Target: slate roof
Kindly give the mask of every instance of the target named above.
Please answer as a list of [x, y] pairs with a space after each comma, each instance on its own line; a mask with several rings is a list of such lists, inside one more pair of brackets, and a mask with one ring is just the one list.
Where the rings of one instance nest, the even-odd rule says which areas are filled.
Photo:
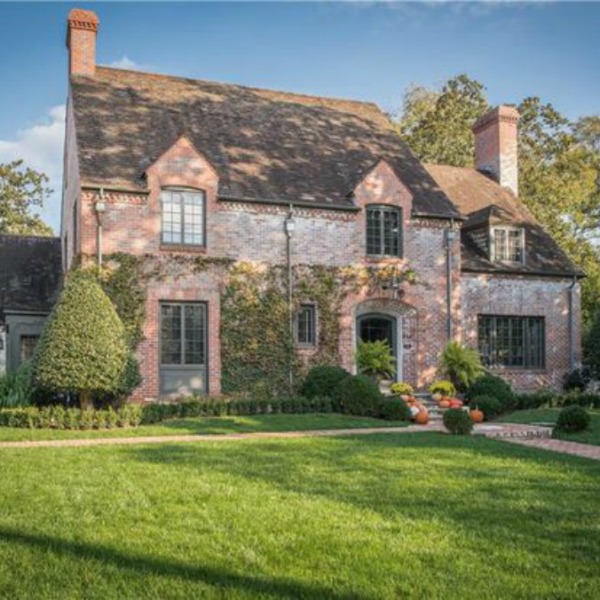
[[331, 206], [335, 208], [353, 208], [351, 192], [366, 174], [382, 159], [386, 160], [413, 194], [414, 211], [419, 214], [449, 218], [458, 216], [455, 208], [422, 165], [399, 138], [389, 120], [375, 104], [310, 96], [102, 67], [97, 67], [95, 77], [71, 77], [72, 94], [82, 184], [145, 189], [144, 171], [183, 134], [204, 154], [220, 175], [220, 198], [245, 198], [264, 201], [280, 201]]
[[62, 279], [60, 238], [0, 234], [0, 319], [4, 311], [25, 312], [50, 312], [58, 296]]
[[[474, 169], [439, 165], [425, 164], [425, 167], [465, 218], [461, 232], [462, 252], [462, 267], [464, 271], [553, 275], [561, 276], [582, 275], [556, 243], [552, 237], [546, 233], [533, 216], [517, 197], [509, 190], [503, 187], [486, 175]], [[524, 265], [504, 264], [490, 261], [487, 255], [474, 240], [473, 232], [489, 224], [512, 224], [524, 227], [526, 244], [525, 252], [526, 260]]]

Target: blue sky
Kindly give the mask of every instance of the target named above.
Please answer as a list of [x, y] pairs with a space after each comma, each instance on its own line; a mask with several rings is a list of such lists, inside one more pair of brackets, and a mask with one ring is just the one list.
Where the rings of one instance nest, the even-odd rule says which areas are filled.
[[[98, 43], [98, 62], [172, 74], [315, 94], [373, 100], [388, 111], [399, 107], [406, 86], [418, 82], [432, 87], [463, 71], [485, 84], [490, 103], [518, 102], [527, 95], [538, 95], [571, 119], [600, 112], [600, 3], [452, 3], [440, 1], [424, 3], [361, 2], [339, 3], [23, 3], [0, 3], [0, 80], [4, 83], [0, 97], [0, 163], [19, 156], [50, 175], [54, 189], [60, 190], [64, 106], [67, 90], [67, 52], [65, 48], [65, 17], [73, 6], [95, 9], [101, 21]], [[60, 193], [53, 193], [42, 215], [58, 230]]]

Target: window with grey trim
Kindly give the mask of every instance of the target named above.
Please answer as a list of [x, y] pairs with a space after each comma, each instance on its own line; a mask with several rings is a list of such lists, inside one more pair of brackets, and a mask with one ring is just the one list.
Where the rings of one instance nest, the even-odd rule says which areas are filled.
[[478, 338], [479, 350], [483, 364], [489, 367], [539, 368], [545, 368], [545, 317], [518, 317], [487, 315], [480, 315], [478, 319]]
[[163, 244], [205, 246], [205, 196], [203, 192], [199, 191], [173, 190], [163, 190], [161, 194], [161, 239]]
[[523, 263], [525, 255], [524, 244], [525, 234], [523, 228], [505, 227], [495, 227], [491, 229], [492, 237], [492, 260], [519, 263]]
[[314, 304], [302, 304], [296, 316], [296, 343], [305, 346], [316, 346], [316, 308]]
[[387, 256], [400, 257], [402, 254], [402, 212], [400, 208], [388, 206], [369, 206], [366, 210], [366, 241], [367, 255], [376, 256]]
[[161, 303], [160, 310], [161, 366], [203, 366], [206, 362], [206, 305], [202, 303]]

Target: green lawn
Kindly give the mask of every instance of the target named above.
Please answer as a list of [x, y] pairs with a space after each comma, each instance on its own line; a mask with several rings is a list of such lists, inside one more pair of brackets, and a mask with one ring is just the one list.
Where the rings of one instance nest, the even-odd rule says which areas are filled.
[[[497, 420], [504, 422], [522, 423], [526, 424], [533, 423], [555, 423], [561, 410], [559, 409], [533, 409], [518, 411], [501, 417]], [[554, 430], [553, 437], [563, 440], [596, 445], [600, 445], [600, 411], [589, 411], [591, 416], [591, 422], [589, 428], [583, 432], [573, 433], [566, 433]]]
[[427, 433], [346, 437], [240, 441], [107, 447], [0, 449], [0, 598], [20, 599], [307, 598], [312, 599], [445, 598], [574, 598], [597, 598], [600, 587], [600, 463], [486, 439]]
[[407, 426], [408, 422], [393, 422], [376, 419], [337, 414], [277, 414], [275, 415], [238, 416], [209, 418], [194, 418], [171, 420], [152, 425], [121, 429], [80, 431], [41, 429], [24, 429], [0, 427], [0, 441], [11, 441], [124, 437], [202, 434], [217, 434], [259, 432], [291, 431], [376, 427], [398, 427]]

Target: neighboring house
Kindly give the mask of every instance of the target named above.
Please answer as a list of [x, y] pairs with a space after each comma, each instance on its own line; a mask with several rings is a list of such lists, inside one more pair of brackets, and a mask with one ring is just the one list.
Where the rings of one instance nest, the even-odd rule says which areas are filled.
[[[341, 365], [352, 371], [357, 340], [388, 339], [397, 360], [398, 377], [422, 388], [436, 378], [439, 355], [450, 338], [478, 347], [487, 366], [509, 378], [519, 389], [559, 386], [565, 373], [580, 361], [580, 274], [517, 199], [517, 110], [503, 106], [483, 117], [475, 126], [477, 170], [422, 164], [415, 158], [376, 104], [310, 96], [96, 66], [95, 51], [98, 20], [93, 12], [75, 9], [69, 14], [70, 84], [67, 117], [62, 233], [65, 269], [78, 257], [88, 259], [118, 252], [169, 259], [199, 257], [275, 265], [414, 269], [418, 280], [414, 285], [393, 277], [379, 285], [363, 285], [344, 297], [339, 312], [338, 358]], [[189, 269], [147, 279], [145, 336], [137, 351], [144, 381], [134, 396], [146, 400], [190, 390], [219, 395], [222, 376], [221, 338], [222, 278], [218, 271]], [[298, 351], [305, 361], [316, 353], [321, 339], [319, 307], [310, 297], [302, 298], [293, 318]]]
[[0, 234], [0, 372], [16, 370], [21, 363], [31, 357], [43, 328], [45, 321], [57, 298], [61, 282], [61, 247], [59, 238]]

